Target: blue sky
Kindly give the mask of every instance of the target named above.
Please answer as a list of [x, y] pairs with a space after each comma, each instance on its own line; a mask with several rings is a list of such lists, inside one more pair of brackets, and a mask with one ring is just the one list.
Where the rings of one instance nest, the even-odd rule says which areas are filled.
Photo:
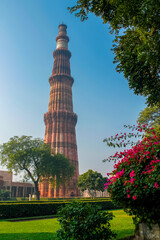
[[132, 90], [129, 90], [127, 81], [122, 74], [117, 73], [113, 62], [114, 56], [111, 50], [114, 37], [109, 33], [108, 26], [103, 24], [101, 19], [97, 18], [93, 15], [89, 15], [89, 19], [83, 23], [66, 9], [67, 7], [74, 5], [75, 1], [71, 0], [61, 0], [57, 1], [49, 0], [0, 0], [0, 114], [0, 144], [8, 141], [10, 137], [25, 135], [36, 137], [44, 138], [45, 125], [43, 119], [44, 113], [48, 111], [48, 107], [50, 88], [48, 80], [51, 74], [53, 66], [53, 58], [52, 53], [56, 47], [56, 37], [58, 33], [58, 25], [63, 22], [68, 26], [67, 31], [70, 39], [69, 48], [72, 54], [71, 63], [71, 74], [75, 81], [73, 87], [73, 99], [74, 111], [78, 116], [78, 122], [76, 128], [80, 170], [80, 174], [90, 169], [101, 172], [105, 176], [112, 168], [112, 163], [102, 163], [102, 160], [111, 154], [114, 150], [107, 148], [103, 140], [105, 137], [113, 135], [122, 130], [124, 124], [135, 124], [138, 116], [139, 112], [145, 108], [145, 101], [144, 97], [134, 95]]

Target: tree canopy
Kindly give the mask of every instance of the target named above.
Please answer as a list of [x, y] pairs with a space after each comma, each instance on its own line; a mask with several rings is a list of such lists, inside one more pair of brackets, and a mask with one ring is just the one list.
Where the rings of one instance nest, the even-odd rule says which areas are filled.
[[50, 181], [50, 182], [54, 187], [54, 185], [59, 186], [62, 184], [67, 184], [70, 179], [73, 176], [75, 167], [71, 164], [69, 159], [64, 156], [63, 154], [58, 153], [51, 156], [49, 164], [46, 164], [44, 168], [44, 171], [43, 176]]
[[122, 72], [128, 81], [129, 86], [134, 92], [136, 94], [144, 95], [147, 99], [148, 105], [152, 105], [160, 102], [160, 30], [160, 19], [159, 15], [160, 9], [160, 0], [137, 0], [129, 1], [121, 0], [123, 1], [101, 0], [77, 0], [77, 4], [69, 9], [71, 13], [76, 12], [75, 15], [83, 21], [87, 19], [90, 12], [95, 14], [96, 16], [101, 17], [104, 23], [109, 23], [112, 34], [114, 31], [116, 35], [114, 43], [113, 50], [115, 54], [115, 62], [118, 66], [116, 68], [118, 72]]
[[160, 107], [159, 105], [155, 105], [152, 107], [147, 107], [142, 111], [139, 113], [139, 117], [137, 121], [138, 122], [142, 124], [147, 124], [150, 126], [148, 127], [153, 127], [155, 132], [156, 132], [156, 134], [160, 136]]
[[0, 200], [3, 200], [1, 201], [5, 200], [9, 200], [11, 195], [10, 191], [8, 190], [6, 190], [0, 189]]
[[104, 183], [106, 182], [106, 178], [103, 178], [103, 177], [100, 172], [99, 174], [97, 171], [89, 170], [85, 173], [80, 175], [78, 181], [78, 186], [81, 191], [83, 191], [88, 190], [91, 197], [95, 196], [95, 192], [98, 191], [104, 191]]
[[16, 136], [11, 138], [8, 142], [3, 144], [0, 148], [0, 152], [1, 164], [7, 166], [8, 170], [13, 171], [17, 174], [23, 171], [24, 173], [24, 179], [32, 180], [35, 186], [35, 191], [36, 197], [39, 201], [40, 196], [38, 186], [40, 179], [43, 180], [43, 177], [49, 181], [53, 182], [56, 176], [56, 184], [64, 183], [73, 175], [74, 169], [73, 165], [69, 161], [66, 157], [60, 154], [51, 155], [51, 150], [48, 144], [44, 143], [43, 140], [38, 138], [34, 139], [30, 136], [24, 136], [20, 137]]

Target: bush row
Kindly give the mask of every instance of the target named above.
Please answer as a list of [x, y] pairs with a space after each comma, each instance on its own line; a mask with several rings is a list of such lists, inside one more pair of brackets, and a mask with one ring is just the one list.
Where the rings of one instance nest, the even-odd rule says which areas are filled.
[[94, 199], [90, 198], [66, 198], [68, 199], [64, 198], [41, 198], [39, 201], [35, 199], [32, 199], [30, 202], [29, 199], [27, 198], [25, 199], [12, 200], [4, 201], [0, 201], [0, 204], [5, 203], [22, 203], [29, 202], [29, 203], [34, 202], [34, 203], [37, 202], [37, 203], [42, 202], [48, 202], [46, 203], [53, 202], [58, 202], [56, 203], [62, 202], [66, 202], [67, 200], [67, 202], [75, 200], [78, 201], [88, 202], [97, 201], [111, 201], [111, 199], [109, 198], [92, 198]]
[[[1, 219], [8, 218], [13, 218], [28, 217], [39, 216], [52, 215], [56, 215], [59, 208], [65, 206], [70, 201], [66, 202], [68, 201], [64, 202], [40, 202], [36, 203], [38, 202], [12, 203], [4, 203], [0, 204], [0, 217]], [[112, 201], [106, 201], [102, 200], [104, 201], [87, 201], [87, 203], [91, 203], [94, 207], [95, 204], [101, 206], [103, 211], [104, 210], [119, 209], [120, 207], [114, 205]]]

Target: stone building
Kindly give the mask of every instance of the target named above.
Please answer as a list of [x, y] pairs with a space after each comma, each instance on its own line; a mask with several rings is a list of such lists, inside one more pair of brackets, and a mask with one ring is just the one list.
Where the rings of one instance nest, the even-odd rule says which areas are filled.
[[[95, 197], [110, 197], [110, 194], [106, 191], [108, 190], [104, 190], [104, 192], [100, 191], [96, 191]], [[90, 198], [91, 197], [88, 190], [85, 190], [85, 191], [81, 193], [81, 196], [86, 198]]]
[[14, 182], [13, 181], [13, 173], [11, 172], [0, 170], [0, 189], [7, 190], [11, 192], [11, 196], [12, 198], [17, 197], [29, 197], [29, 193], [30, 194], [32, 195], [34, 192], [34, 184], [32, 183]]
[[78, 180], [79, 175], [79, 171], [77, 149], [76, 137], [75, 128], [77, 121], [77, 115], [73, 112], [72, 91], [72, 87], [74, 80], [71, 76], [70, 65], [70, 61], [71, 53], [68, 49], [68, 45], [69, 39], [66, 31], [67, 27], [64, 23], [59, 26], [59, 33], [56, 38], [57, 44], [56, 50], [53, 52], [54, 62], [52, 73], [49, 79], [50, 87], [51, 85], [50, 94], [48, 112], [44, 115], [45, 129], [45, 142], [51, 146], [52, 153], [59, 153], [63, 154], [70, 159], [71, 163], [75, 166], [75, 173], [72, 179], [67, 186], [61, 186], [59, 190], [58, 188], [53, 189], [51, 185], [46, 181], [42, 182], [39, 187], [41, 197], [64, 197], [79, 196], [80, 193], [76, 185]]

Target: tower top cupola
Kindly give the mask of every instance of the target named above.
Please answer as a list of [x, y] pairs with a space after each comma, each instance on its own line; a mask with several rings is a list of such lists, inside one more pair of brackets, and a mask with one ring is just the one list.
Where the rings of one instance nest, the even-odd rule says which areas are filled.
[[57, 37], [56, 36], [57, 45], [56, 49], [57, 49], [61, 48], [66, 49], [68, 50], [68, 46], [69, 38], [67, 35], [67, 30], [66, 32], [67, 27], [68, 26], [64, 24], [60, 24], [59, 27], [59, 33]]

